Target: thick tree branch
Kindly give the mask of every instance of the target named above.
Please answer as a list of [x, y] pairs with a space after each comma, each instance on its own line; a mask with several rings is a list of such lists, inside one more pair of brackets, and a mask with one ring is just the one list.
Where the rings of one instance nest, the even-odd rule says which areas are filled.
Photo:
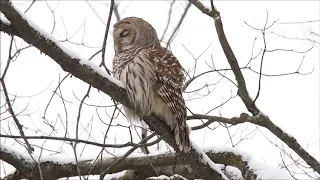
[[214, 19], [215, 25], [219, 40], [224, 52], [230, 66], [234, 74], [237, 81], [238, 87], [238, 95], [242, 100], [246, 107], [248, 111], [252, 113], [253, 116], [257, 116], [257, 118], [251, 118], [249, 122], [254, 122], [259, 125], [265, 127], [285, 143], [293, 150], [311, 167], [320, 174], [320, 165], [318, 161], [313, 157], [305, 150], [301, 146], [296, 140], [296, 139], [286, 133], [272, 122], [267, 115], [264, 115], [258, 108], [253, 101], [249, 95], [245, 82], [245, 80], [242, 74], [238, 61], [235, 56], [231, 48], [225, 35], [221, 18], [220, 13], [214, 6], [212, 0], [211, 1], [212, 10], [210, 10], [206, 7], [198, 0], [188, 0], [193, 4], [201, 11], [205, 14], [213, 18]]
[[[80, 63], [78, 59], [70, 56], [53, 41], [44, 36], [28, 24], [29, 23], [19, 15], [8, 1], [1, 0], [0, 9], [3, 14], [9, 19], [12, 24], [8, 25], [0, 21], [0, 30], [9, 34], [13, 34], [23, 39], [30, 44], [31, 44], [50, 57], [63, 68], [62, 69], [73, 74], [76, 77], [102, 91], [126, 106], [133, 107], [128, 100], [125, 89], [121, 88], [107, 78], [96, 72], [89, 66], [86, 66]], [[248, 94], [242, 74], [237, 61], [228, 43], [224, 34], [220, 14], [219, 12], [215, 10], [211, 11], [196, 0], [189, 0], [203, 12], [215, 19], [217, 31], [219, 35], [219, 41], [226, 41], [221, 43], [225, 53], [232, 53], [230, 54], [226, 55], [238, 82], [238, 93], [248, 109], [253, 115], [259, 115], [245, 121], [253, 123], [256, 122], [260, 125], [267, 128], [290, 147], [316, 171], [320, 173], [320, 168], [319, 163], [300, 146], [294, 138], [285, 133], [278, 127], [272, 123], [268, 117], [262, 114], [252, 101]], [[182, 153], [180, 158], [190, 162], [198, 175], [197, 177], [219, 177], [216, 172], [208, 171], [211, 168], [202, 164], [198, 159], [199, 153], [193, 149], [189, 154]], [[164, 135], [164, 140], [176, 150], [178, 149], [173, 138], [172, 134], [168, 133], [170, 130], [154, 116], [144, 118], [151, 129], [155, 131], [160, 135]]]
[[[157, 175], [154, 170], [150, 165], [151, 164], [157, 171], [169, 176], [176, 174], [183, 174], [183, 176], [190, 179], [197, 178], [197, 175], [192, 172], [194, 171], [187, 171], [185, 165], [188, 165], [187, 161], [183, 158], [181, 154], [168, 152], [163, 154], [137, 157], [128, 157], [124, 159], [116, 166], [110, 166], [115, 162], [117, 162], [119, 158], [104, 158], [102, 162], [98, 161], [94, 164], [92, 163], [93, 159], [79, 160], [79, 166], [81, 174], [88, 175], [99, 175], [101, 170], [100, 167], [106, 168], [111, 167], [108, 171], [109, 174], [123, 171], [124, 170], [144, 170], [144, 175], [149, 177]], [[241, 171], [242, 175], [245, 179], [248, 179], [259, 176], [255, 171], [254, 167], [249, 166], [252, 160], [248, 155], [237, 152], [235, 153], [230, 149], [225, 149], [222, 151], [209, 150], [205, 151], [209, 158], [215, 162], [236, 167]], [[20, 178], [34, 178], [39, 176], [37, 165], [28, 157], [16, 152], [10, 148], [1, 145], [0, 149], [1, 159], [17, 168]], [[40, 164], [42, 174], [44, 179], [56, 179], [64, 177], [77, 176], [78, 174], [76, 162], [72, 161], [64, 160], [64, 163], [60, 162], [55, 162], [51, 160], [46, 161], [44, 156], [44, 160]], [[62, 159], [57, 157], [53, 159]]]
[[[28, 43], [32, 45], [47, 55], [60, 65], [63, 70], [70, 73], [76, 77], [98, 89], [107, 94], [114, 99], [126, 106], [133, 109], [133, 107], [129, 100], [125, 90], [117, 85], [105, 76], [103, 76], [97, 72], [89, 65], [85, 65], [81, 64], [79, 59], [72, 57], [68, 54], [50, 37], [46, 37], [29, 24], [31, 24], [13, 7], [11, 2], [7, 0], [0, 0], [0, 10], [11, 23], [11, 27], [16, 34]], [[206, 179], [210, 178], [219, 179], [223, 179], [224, 175], [219, 173], [212, 169], [210, 165], [202, 161], [204, 155], [200, 153], [193, 147], [189, 153], [181, 153], [181, 159], [190, 162], [197, 176]], [[165, 141], [179, 153], [178, 147], [175, 142], [175, 139], [171, 131], [168, 126], [167, 126], [155, 116], [143, 118], [151, 129], [164, 138]], [[136, 114], [140, 114], [138, 109]]]
[[14, 33], [14, 31], [11, 26], [12, 25], [9, 25], [0, 20], [0, 31], [3, 32], [7, 33], [9, 35], [14, 35], [19, 36], [18, 33], [17, 35], [15, 31]]

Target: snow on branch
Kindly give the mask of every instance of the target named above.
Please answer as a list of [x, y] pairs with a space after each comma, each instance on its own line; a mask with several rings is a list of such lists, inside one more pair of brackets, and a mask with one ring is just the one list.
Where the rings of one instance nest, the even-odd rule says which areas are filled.
[[[157, 175], [153, 168], [156, 168], [157, 172], [167, 176], [173, 176], [174, 174], [178, 174], [182, 175], [186, 178], [196, 178], [195, 174], [187, 170], [189, 167], [189, 163], [183, 158], [181, 154], [168, 152], [162, 152], [160, 153], [152, 154], [147, 157], [140, 154], [132, 154], [121, 162], [118, 166], [114, 166], [108, 170], [108, 174], [121, 172], [124, 170], [136, 170], [143, 169], [144, 176], [143, 178]], [[254, 178], [263, 179], [291, 179], [285, 172], [271, 166], [260, 163], [254, 160], [247, 154], [231, 148], [214, 148], [205, 148], [205, 155], [213, 161], [217, 163], [234, 167], [241, 171], [242, 177], [250, 179]], [[44, 179], [56, 179], [66, 177], [77, 176], [78, 174], [75, 160], [70, 158], [63, 157], [62, 155], [53, 155], [51, 156], [43, 156], [40, 161], [40, 166]], [[31, 178], [29, 177], [39, 176], [37, 165], [32, 160], [30, 157], [11, 148], [1, 144], [0, 151], [1, 155], [1, 159], [14, 166], [19, 171], [20, 177], [18, 178]], [[102, 161], [98, 161], [94, 162], [95, 157], [85, 159], [83, 158], [79, 159], [79, 166], [82, 174], [91, 175], [98, 175], [101, 173], [100, 168], [107, 168], [119, 159], [117, 157], [105, 156]], [[214, 166], [218, 168], [218, 164]], [[221, 171], [219, 167], [218, 171]], [[136, 175], [135, 178], [139, 178]], [[152, 169], [150, 164], [152, 164]]]
[[[25, 22], [27, 22], [30, 27], [31, 27], [39, 33], [39, 38], [43, 37], [45, 39], [52, 42], [65, 53], [73, 59], [76, 59], [80, 61], [78, 62], [84, 66], [85, 66], [101, 76], [105, 78], [109, 81], [115, 84], [120, 87], [124, 88], [124, 87], [123, 83], [114, 78], [111, 77], [107, 72], [103, 70], [98, 66], [83, 57], [82, 57], [77, 53], [66, 47], [50, 34], [34, 23], [31, 19], [27, 18], [23, 12], [13, 6], [12, 6], [14, 9]], [[4, 22], [7, 26], [11, 24], [9, 20], [4, 17], [1, 16], [0, 20]], [[2, 12], [1, 15], [3, 15]]]
[[204, 153], [204, 151], [191, 140], [191, 144], [192, 148], [196, 150], [200, 156], [198, 157], [200, 161], [204, 164], [207, 164], [213, 169], [217, 172], [221, 174], [221, 175], [224, 179], [228, 179], [217, 165]]
[[4, 23], [4, 24], [9, 26], [11, 24], [9, 20], [0, 12], [0, 22]]
[[[75, 53], [71, 52], [64, 47], [50, 35], [44, 32], [22, 13], [15, 8], [10, 1], [0, 1], [0, 10], [7, 18], [11, 22], [11, 26], [4, 26], [1, 22], [1, 31], [18, 36], [28, 43], [32, 45], [48, 56], [53, 60], [60, 65], [63, 70], [70, 73], [74, 76], [89, 84], [105, 93], [122, 104], [132, 109], [134, 109], [128, 98], [126, 91], [122, 86], [101, 70], [88, 61], [81, 58]], [[190, 163], [195, 173], [199, 177], [206, 178], [204, 179], [213, 178], [218, 180], [220, 179], [224, 179], [221, 174], [212, 169], [208, 164], [203, 164], [198, 157], [202, 155], [195, 149], [191, 149], [190, 153], [181, 153], [181, 158]], [[173, 149], [179, 152], [178, 146], [176, 145], [174, 136], [168, 126], [167, 126], [154, 115], [143, 118], [150, 128], [163, 138]], [[138, 116], [140, 111], [136, 109]]]
[[[248, 153], [242, 152], [234, 148], [224, 147], [218, 147], [220, 148], [214, 147], [207, 147], [203, 149], [210, 159], [211, 159], [216, 163], [228, 165], [238, 168], [241, 172], [242, 175], [244, 179], [251, 179], [253, 176], [256, 179], [292, 179], [285, 170], [282, 170], [266, 164], [263, 164], [253, 159]], [[228, 158], [228, 157], [232, 157], [233, 158]], [[232, 160], [232, 162], [229, 161]]]
[[[125, 90], [123, 88], [123, 84], [119, 81], [113, 78], [100, 68], [86, 59], [81, 57], [75, 52], [67, 48], [62, 44], [57, 41], [53, 36], [46, 32], [40, 27], [39, 27], [24, 15], [24, 13], [19, 10], [12, 5], [11, 2], [1, 1], [1, 11], [9, 20], [10, 18], [11, 25], [6, 24], [1, 21], [1, 31], [2, 31], [11, 35], [15, 35], [21, 38], [28, 43], [33, 45], [41, 51], [53, 59], [57, 63], [61, 66], [62, 69], [72, 74], [82, 80], [90, 84], [108, 94], [112, 97], [119, 96], [125, 94]], [[127, 98], [122, 98], [126, 101], [127, 101]]]
[[[50, 35], [37, 26], [29, 19], [12, 5], [10, 1], [6, 0], [0, 0], [0, 10], [5, 16], [11, 24], [5, 23], [8, 22], [1, 17], [0, 26], [0, 31], [17, 36], [38, 49], [60, 65], [63, 70], [70, 73], [74, 76], [89, 84], [105, 93], [122, 104], [133, 109], [133, 107], [129, 100], [125, 90], [120, 82], [111, 77], [97, 66], [85, 59], [81, 58], [78, 54], [67, 49]], [[315, 171], [320, 172], [320, 168], [319, 163], [300, 146], [294, 138], [287, 135], [266, 116], [262, 114], [258, 117], [250, 117], [247, 122], [254, 122], [268, 129], [283, 141], [311, 166]], [[202, 150], [193, 147], [189, 153], [179, 153], [179, 160], [190, 164], [196, 176], [206, 179], [210, 178], [219, 179], [224, 179], [224, 177], [210, 166], [211, 162], [203, 164], [203, 157]], [[173, 135], [168, 127], [161, 122], [158, 117], [153, 115], [149, 117], [144, 117], [144, 119], [151, 129], [161, 136], [170, 146], [178, 152], [178, 148], [175, 142]], [[242, 81], [241, 77], [236, 75], [241, 73], [239, 67], [233, 66], [237, 60], [234, 56], [224, 34], [222, 26], [221, 18], [215, 18], [217, 31], [221, 40], [226, 54], [229, 54], [230, 61], [236, 76]], [[250, 112], [254, 115], [258, 115], [260, 111], [255, 105], [247, 93], [244, 81], [239, 83], [239, 94]], [[13, 162], [19, 162], [16, 157], [21, 156], [8, 156], [13, 154], [8, 151], [1, 151], [1, 158], [7, 158], [11, 157]], [[62, 164], [57, 164], [50, 162], [43, 162], [44, 165], [50, 165], [54, 166], [54, 170], [58, 172], [58, 170], [64, 171], [66, 169], [60, 169]], [[81, 162], [79, 166], [84, 169], [84, 175], [86, 167], [88, 171], [93, 166], [86, 162]], [[69, 172], [74, 172], [77, 176], [77, 169], [70, 163], [66, 165]], [[201, 8], [201, 2], [196, 0], [192, 0], [191, 3], [196, 4]], [[206, 153], [210, 159], [217, 163], [226, 164], [217, 161]], [[222, 161], [227, 161], [229, 156], [226, 156]], [[71, 175], [61, 174], [66, 177]], [[242, 159], [241, 162], [247, 162]], [[139, 110], [135, 111], [139, 114]], [[37, 171], [36, 167], [33, 171]], [[22, 168], [28, 166], [21, 166]], [[113, 167], [118, 168], [119, 166]], [[202, 12], [207, 13], [207, 11]]]

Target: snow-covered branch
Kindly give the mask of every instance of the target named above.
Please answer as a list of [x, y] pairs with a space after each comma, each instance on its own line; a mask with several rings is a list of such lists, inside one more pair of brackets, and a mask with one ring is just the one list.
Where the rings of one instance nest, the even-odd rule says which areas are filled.
[[[129, 101], [125, 89], [121, 87], [121, 83], [111, 78], [107, 73], [103, 71], [95, 65], [77, 55], [77, 53], [71, 52], [51, 36], [36, 25], [21, 12], [14, 7], [11, 2], [7, 0], [8, 1], [1, 1], [0, 10], [11, 23], [10, 27], [14, 34], [18, 36], [28, 43], [31, 44], [42, 52], [47, 55], [58, 64], [60, 65], [63, 70], [70, 73], [76, 77], [100, 90], [127, 107], [134, 109], [132, 104]], [[224, 175], [212, 169], [208, 162], [204, 164], [200, 158], [198, 158], [203, 156], [196, 149], [192, 149], [189, 153], [181, 153], [181, 158], [190, 163], [195, 173], [199, 177], [205, 178], [224, 179]], [[155, 116], [143, 118], [151, 129], [161, 136], [174, 149], [179, 152], [178, 147], [175, 142], [173, 134], [167, 126]], [[1, 29], [8, 33], [5, 29], [1, 27]], [[136, 114], [140, 114], [138, 109]]]
[[10, 21], [5, 17], [4, 16], [0, 11], [0, 22], [6, 24], [4, 25], [10, 26], [11, 22], [10, 24]]
[[[133, 108], [127, 96], [126, 91], [123, 87], [122, 83], [114, 79], [99, 67], [66, 48], [54, 38], [35, 24], [16, 8], [7, 0], [0, 0], [0, 10], [5, 16], [0, 18], [0, 31], [12, 35], [17, 36], [47, 55], [54, 61], [61, 66], [63, 70], [70, 73], [75, 77], [103, 92], [115, 100], [128, 107]], [[219, 164], [234, 166], [241, 170], [242, 176], [249, 179], [259, 177], [267, 179], [279, 178], [280, 175], [272, 172], [280, 170], [273, 168], [258, 164], [250, 159], [250, 157], [224, 149], [220, 151], [209, 150], [204, 153], [202, 149], [193, 146], [191, 152], [161, 155], [146, 157], [129, 157], [116, 166], [108, 169], [108, 173], [119, 172], [123, 170], [133, 170], [142, 169], [146, 171], [154, 172], [150, 165], [150, 160], [152, 160], [152, 166], [162, 169], [163, 165], [167, 168], [171, 167], [173, 173], [183, 174], [190, 178], [217, 179], [224, 179], [224, 176], [212, 161]], [[246, 87], [245, 80], [239, 67], [239, 65], [225, 36], [220, 15], [216, 9], [211, 10], [207, 8], [199, 0], [189, 0], [204, 13], [214, 18], [219, 39], [238, 84], [238, 94], [244, 103], [248, 110], [253, 116], [242, 114], [239, 118], [227, 118], [193, 114], [189, 119], [208, 119], [207, 124], [202, 124], [203, 127], [215, 121], [235, 125], [241, 123], [247, 122], [259, 125], [268, 129], [292, 149], [311, 167], [316, 171], [320, 173], [320, 166], [318, 161], [299, 145], [295, 138], [286, 133], [272, 122], [269, 118], [260, 111], [250, 96]], [[99, 164], [92, 164], [91, 159], [83, 160], [79, 159], [80, 164], [76, 165], [74, 161], [55, 161], [43, 159], [40, 166], [44, 177], [49, 177], [44, 173], [50, 173], [50, 177], [61, 177], [78, 176], [80, 167], [80, 172], [85, 175], [89, 172], [95, 174], [101, 174], [101, 169], [107, 169], [117, 159], [107, 158]], [[34, 161], [31, 161], [26, 157], [6, 147], [1, 146], [1, 159], [13, 165], [24, 177], [39, 176], [38, 167]], [[143, 118], [151, 129], [161, 136], [172, 148], [178, 152], [178, 148], [174, 138], [169, 128], [160, 121], [155, 115]], [[181, 171], [175, 171], [177, 166], [183, 166], [189, 164], [193, 171], [189, 176], [183, 167]], [[135, 110], [139, 115], [139, 109]]]
[[[159, 174], [160, 173], [169, 176], [176, 174], [183, 174], [184, 177], [190, 179], [196, 178], [195, 174], [189, 171], [190, 167], [187, 161], [183, 158], [181, 154], [168, 152], [165, 152], [147, 156], [139, 154], [132, 154], [121, 162], [118, 166], [114, 166], [108, 170], [108, 174], [120, 172], [124, 170], [139, 170], [143, 169], [144, 178], [157, 175], [153, 168], [150, 166], [150, 162]], [[206, 148], [205, 151], [206, 155], [213, 161], [220, 164], [237, 168], [241, 175], [246, 179], [258, 178], [259, 179], [271, 179], [278, 178], [291, 179], [285, 172], [270, 166], [259, 163], [251, 158], [248, 154], [229, 148]], [[44, 179], [55, 179], [63, 177], [77, 176], [77, 172], [76, 163], [74, 159], [63, 157], [60, 155], [54, 155], [52, 156], [45, 156], [41, 158], [40, 166]], [[16, 167], [19, 172], [19, 178], [25, 178], [38, 177], [39, 175], [37, 166], [30, 157], [23, 154], [2, 144], [0, 149], [1, 155], [1, 159]], [[101, 172], [101, 167], [105, 169], [112, 165], [119, 158], [111, 157], [105, 157], [102, 162], [100, 161], [94, 161], [95, 157], [85, 159], [79, 159], [79, 166], [81, 169], [81, 173], [87, 175], [99, 175]]]

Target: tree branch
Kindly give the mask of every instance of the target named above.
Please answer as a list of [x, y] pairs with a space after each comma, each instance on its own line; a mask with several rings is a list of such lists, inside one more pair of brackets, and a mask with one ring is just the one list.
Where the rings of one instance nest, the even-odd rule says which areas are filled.
[[[120, 172], [124, 170], [139, 170], [143, 169], [146, 176], [153, 176], [157, 175], [151, 167], [150, 164], [155, 167], [157, 171], [169, 176], [176, 174], [183, 174], [185, 178], [193, 179], [199, 177], [191, 171], [187, 171], [185, 166], [189, 163], [178, 153], [171, 153], [170, 152], [157, 155], [134, 157], [128, 157], [124, 159], [116, 166], [111, 166], [120, 159], [119, 157], [105, 158], [101, 161], [98, 161], [94, 164], [92, 163], [95, 158], [83, 160], [79, 160], [78, 166], [82, 175], [100, 175], [100, 167], [106, 169], [110, 167], [107, 172], [108, 174]], [[250, 156], [244, 153], [238, 152], [234, 152], [231, 148], [222, 150], [212, 148], [205, 151], [208, 156], [211, 160], [220, 164], [229, 165], [238, 168], [241, 172], [244, 179], [250, 179], [254, 177], [263, 177], [263, 174], [256, 174], [256, 167], [250, 167], [250, 165], [254, 160], [250, 158]], [[33, 163], [29, 157], [23, 155], [8, 147], [1, 145], [0, 149], [1, 159], [17, 168], [19, 172], [20, 178], [35, 178], [39, 177], [37, 165]], [[56, 179], [64, 177], [78, 176], [77, 166], [75, 162], [71, 160], [64, 160], [64, 163], [45, 159], [62, 159], [62, 157], [54, 157], [44, 157], [42, 162], [40, 162], [41, 171], [44, 179]], [[257, 165], [263, 168], [263, 165]]]
[[7, 33], [9, 35], [13, 35], [20, 36], [17, 34], [16, 33], [12, 28], [11, 25], [9, 25], [0, 20], [0, 31], [3, 32]]
[[[28, 43], [33, 45], [52, 59], [58, 64], [59, 64], [64, 71], [69, 72], [76, 77], [100, 90], [119, 102], [128, 107], [134, 109], [132, 104], [130, 103], [125, 89], [119, 86], [107, 75], [103, 76], [90, 64], [81, 64], [81, 59], [72, 57], [71, 55], [66, 53], [61, 47], [58, 42], [55, 42], [52, 36], [47, 35], [43, 32], [36, 30], [35, 26], [31, 26], [33, 23], [17, 11], [9, 0], [2, 0], [0, 3], [0, 10], [11, 23], [13, 31], [18, 34], [18, 36]], [[189, 153], [185, 153], [181, 152], [181, 159], [190, 162], [191, 165], [197, 176], [206, 179], [210, 178], [219, 179], [223, 179], [225, 177], [221, 171], [217, 172], [207, 163], [203, 163], [202, 159], [204, 155], [199, 152], [193, 147]], [[168, 126], [167, 126], [155, 116], [152, 116], [143, 118], [151, 129], [164, 138], [164, 139], [175, 151], [179, 152], [178, 146], [176, 144], [175, 139]], [[136, 110], [137, 114], [140, 115], [139, 110]]]
[[286, 133], [272, 122], [267, 115], [264, 115], [257, 107], [249, 95], [245, 82], [245, 80], [242, 74], [238, 61], [235, 56], [231, 48], [225, 35], [221, 18], [220, 13], [214, 6], [212, 0], [211, 1], [212, 10], [210, 10], [206, 7], [198, 0], [188, 0], [193, 4], [200, 10], [207, 15], [214, 19], [215, 25], [219, 40], [224, 52], [230, 66], [236, 78], [238, 86], [238, 93], [237, 93], [242, 100], [246, 107], [248, 111], [252, 113], [253, 116], [257, 116], [257, 118], [251, 118], [250, 122], [254, 122], [261, 126], [265, 127], [285, 143], [293, 150], [311, 167], [320, 174], [320, 165], [318, 161], [313, 157], [305, 150], [301, 146], [296, 140], [296, 139]]
[[7, 107], [8, 105], [8, 110], [16, 125], [20, 134], [22, 137], [26, 145], [26, 148], [29, 154], [31, 155], [34, 149], [33, 148], [25, 137], [22, 124], [19, 121], [13, 109], [8, 93], [5, 83], [5, 77], [7, 72], [9, 68], [10, 62], [12, 61], [12, 57], [11, 53], [14, 37], [13, 35], [11, 38], [11, 41], [9, 49], [9, 55], [8, 59], [7, 64], [1, 77], [0, 78], [1, 85], [2, 87], [5, 100]]

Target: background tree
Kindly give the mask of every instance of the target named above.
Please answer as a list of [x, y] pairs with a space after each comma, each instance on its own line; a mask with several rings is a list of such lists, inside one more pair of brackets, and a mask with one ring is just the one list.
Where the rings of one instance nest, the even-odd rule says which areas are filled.
[[[231, 3], [190, 1], [152, 2], [66, 2], [52, 1], [12, 2], [5, 0], [0, 3], [1, 19], [1, 143], [1, 176], [6, 178], [53, 179], [76, 176], [76, 179], [100, 178], [137, 179], [163, 175], [176, 179], [182, 178], [179, 174], [186, 178], [221, 179], [258, 179], [319, 178], [320, 169], [318, 148], [319, 144], [318, 110], [319, 88], [318, 82], [319, 36], [319, 20], [308, 20], [320, 13], [314, 9], [320, 2], [309, 3], [304, 19], [294, 21], [290, 18], [274, 17], [271, 10], [251, 15], [245, 19], [238, 19], [237, 14], [246, 13], [240, 7], [249, 5], [244, 2]], [[112, 25], [121, 18], [132, 15], [142, 17], [147, 20], [157, 29], [158, 35], [163, 44], [172, 50], [186, 70], [185, 97], [188, 107], [188, 123], [193, 131], [191, 135], [194, 144], [191, 153], [182, 153], [178, 152], [172, 135], [166, 126], [154, 116], [144, 118], [152, 131], [146, 139], [140, 140], [140, 124], [132, 127], [124, 120], [122, 105], [132, 107], [121, 84], [109, 76], [113, 54]], [[266, 163], [254, 160], [255, 154], [261, 151]], [[139, 151], [138, 147], [147, 147], [151, 154], [145, 155]], [[12, 165], [17, 171], [8, 172], [8, 164]], [[287, 8], [286, 13], [297, 12], [295, 8]], [[244, 28], [234, 28], [235, 24], [240, 22]], [[259, 6], [250, 1], [250, 7]], [[228, 10], [232, 9], [233, 14], [227, 14]], [[280, 164], [277, 168], [269, 165]]]

